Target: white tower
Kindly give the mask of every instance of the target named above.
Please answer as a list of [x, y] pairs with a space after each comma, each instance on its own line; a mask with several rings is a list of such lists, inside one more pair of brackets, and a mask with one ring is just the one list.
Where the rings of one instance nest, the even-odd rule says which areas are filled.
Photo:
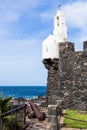
[[53, 35], [49, 35], [43, 42], [42, 45], [42, 58], [45, 59], [50, 59], [48, 58], [54, 59], [55, 58], [59, 58], [59, 49], [58, 44], [61, 42], [66, 42], [67, 40], [67, 30], [65, 17], [65, 13], [62, 11], [58, 11], [54, 19], [54, 26]]

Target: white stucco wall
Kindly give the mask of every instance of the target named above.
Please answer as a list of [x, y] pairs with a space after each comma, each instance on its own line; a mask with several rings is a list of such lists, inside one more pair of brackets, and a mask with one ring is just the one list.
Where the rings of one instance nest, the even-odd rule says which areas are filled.
[[50, 59], [59, 58], [59, 46], [58, 46], [60, 42], [66, 42], [67, 40], [67, 30], [65, 17], [65, 13], [62, 11], [58, 11], [54, 19], [54, 25], [53, 36], [52, 34], [50, 35], [43, 41], [42, 46], [42, 57], [43, 59], [47, 59], [52, 58]]
[[49, 35], [43, 42], [42, 44], [42, 48], [43, 52], [42, 55], [43, 59], [47, 59], [52, 58], [52, 59], [60, 57], [58, 55], [58, 45], [55, 40], [55, 37], [53, 35]]
[[53, 34], [55, 37], [55, 39], [59, 42], [66, 42], [68, 38], [67, 37], [67, 28], [66, 24], [65, 13], [62, 11], [58, 11], [54, 19], [54, 27]]

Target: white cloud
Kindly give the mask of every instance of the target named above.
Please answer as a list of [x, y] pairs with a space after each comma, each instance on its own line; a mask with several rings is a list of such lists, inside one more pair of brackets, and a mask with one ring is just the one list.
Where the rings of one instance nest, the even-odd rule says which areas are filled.
[[14, 21], [18, 20], [21, 15], [26, 12], [39, 6], [42, 4], [41, 0], [36, 0], [32, 1], [26, 0], [19, 0], [11, 1], [13, 0], [10, 0], [6, 1], [0, 1], [0, 21]]
[[85, 1], [75, 1], [77, 2], [74, 1], [73, 3], [65, 6], [64, 9], [66, 12], [67, 17], [68, 19], [67, 20], [71, 27], [72, 26], [73, 28], [73, 26], [79, 28], [83, 29], [87, 24], [87, 1], [83, 2]]
[[70, 41], [75, 42], [76, 44], [76, 48], [81, 50], [82, 48], [82, 42], [85, 40], [87, 40], [87, 1], [79, 0], [75, 1], [70, 2], [72, 3], [67, 3], [64, 7], [63, 9], [65, 10], [66, 14], [67, 23], [69, 32]]
[[[26, 30], [23, 30], [27, 28], [27, 29], [30, 34], [33, 30], [33, 33], [37, 33], [37, 30], [34, 30], [35, 25], [37, 21], [43, 22], [40, 20], [42, 19], [46, 19], [45, 14], [46, 16], [46, 12], [41, 14], [42, 11], [40, 11], [42, 4], [43, 6], [48, 3], [45, 2], [47, 1], [41, 0], [35, 0], [31, 1], [27, 0], [19, 0], [11, 1], [13, 0], [10, 0], [6, 1], [0, 1], [0, 39], [3, 38], [5, 39], [10, 38], [14, 38], [15, 40], [16, 36], [20, 38], [21, 36], [25, 36]], [[33, 27], [31, 31], [30, 29], [30, 33], [29, 30], [31, 27], [31, 26]], [[49, 12], [50, 16], [51, 18], [51, 15]]]
[[48, 11], [48, 10], [40, 13], [40, 15], [41, 19], [45, 22], [47, 20], [53, 20], [54, 19], [55, 11], [56, 10], [51, 9], [53, 10]]

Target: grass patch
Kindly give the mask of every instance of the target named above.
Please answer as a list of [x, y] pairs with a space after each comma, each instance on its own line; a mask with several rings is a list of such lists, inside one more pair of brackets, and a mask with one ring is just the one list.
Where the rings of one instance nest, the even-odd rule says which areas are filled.
[[[74, 110], [67, 110], [66, 114], [65, 115], [64, 123], [65, 127], [72, 128], [80, 128], [87, 129], [87, 122], [75, 121], [78, 120], [87, 121], [87, 114], [79, 114], [78, 111]], [[67, 118], [67, 117], [72, 118], [77, 120], [72, 120]]]

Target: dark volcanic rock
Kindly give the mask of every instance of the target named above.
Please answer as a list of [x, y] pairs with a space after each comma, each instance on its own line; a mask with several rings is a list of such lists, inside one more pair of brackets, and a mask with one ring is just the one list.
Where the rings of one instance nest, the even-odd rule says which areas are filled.
[[[48, 103], [48, 104], [54, 102], [54, 103], [59, 100], [63, 101], [63, 106], [68, 108], [77, 109], [81, 109], [84, 106], [81, 104], [85, 104], [84, 109], [86, 109], [87, 111], [87, 105], [86, 107], [87, 101], [87, 41], [85, 41], [84, 44], [84, 50], [82, 51], [77, 51], [79, 52], [74, 51], [74, 43], [68, 42], [64, 43], [60, 43], [59, 46], [59, 59], [44, 59], [43, 62], [45, 66], [48, 70], [47, 87], [47, 91], [46, 95]], [[79, 107], [80, 105], [80, 108]]]

